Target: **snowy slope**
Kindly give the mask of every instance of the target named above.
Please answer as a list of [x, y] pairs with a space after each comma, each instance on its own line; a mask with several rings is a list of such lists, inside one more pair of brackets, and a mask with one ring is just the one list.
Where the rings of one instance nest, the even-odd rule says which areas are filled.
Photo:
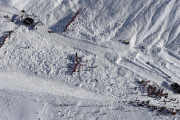
[[[178, 100], [180, 100], [179, 96], [173, 92], [169, 85], [174, 82], [180, 83], [180, 37], [179, 33], [180, 27], [179, 13], [180, 9], [180, 2], [177, 0], [129, 0], [51, 0], [0, 0], [0, 44], [2, 45], [0, 49], [0, 79], [1, 83], [0, 88], [0, 112], [1, 110], [0, 120], [57, 120], [61, 119], [88, 120], [93, 120], [97, 119], [102, 120], [122, 120], [126, 119], [130, 120], [163, 119], [161, 120], [179, 119], [179, 113], [175, 116], [170, 114], [157, 116], [157, 111], [152, 112], [148, 108], [142, 107], [136, 107], [132, 105], [124, 103], [124, 101], [145, 100], [151, 100], [150, 103], [159, 106], [163, 106], [176, 109], [180, 107]], [[173, 102], [163, 102], [164, 98], [158, 100], [147, 96], [146, 90], [137, 83], [143, 79], [148, 80], [164, 89], [165, 92], [169, 93], [169, 98], [164, 100], [168, 101], [171, 97], [178, 99]], [[37, 24], [37, 30], [33, 30], [16, 19], [22, 15], [22, 10], [24, 10], [30, 15], [35, 14], [37, 19], [43, 22], [43, 26]], [[77, 53], [81, 60], [80, 72], [71, 73], [75, 64], [75, 53]], [[75, 20], [71, 23], [66, 32], [63, 31], [65, 27], [79, 9], [79, 13]], [[129, 40], [131, 45], [125, 45], [117, 40]], [[9, 39], [8, 37], [3, 45], [4, 39], [12, 29], [14, 31]], [[16, 21], [12, 22], [6, 18], [7, 15]], [[138, 87], [136, 91], [133, 87]], [[143, 50], [140, 46], [144, 46]]]

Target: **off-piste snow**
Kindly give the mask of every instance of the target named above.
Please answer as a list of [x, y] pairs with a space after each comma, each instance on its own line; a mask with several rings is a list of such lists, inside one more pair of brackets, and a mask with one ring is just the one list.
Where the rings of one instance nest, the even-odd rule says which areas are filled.
[[0, 114], [0, 120], [180, 120], [180, 101], [178, 84], [180, 84], [180, 0], [38, 0], [0, 0]]

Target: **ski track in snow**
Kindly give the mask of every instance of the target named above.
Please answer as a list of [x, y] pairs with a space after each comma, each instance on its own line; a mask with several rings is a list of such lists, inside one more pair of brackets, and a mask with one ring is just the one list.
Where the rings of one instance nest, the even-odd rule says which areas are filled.
[[[39, 78], [29, 78], [21, 74], [15, 73], [11, 73], [1, 72], [1, 76], [0, 74], [1, 79], [1, 83], [3, 87], [1, 88], [5, 88], [19, 90], [23, 90], [23, 91], [27, 90], [32, 92], [33, 91], [41, 92], [42, 91], [45, 93], [53, 94], [57, 95], [61, 95], [65, 96], [68, 95], [76, 97], [83, 99], [88, 99], [100, 101], [107, 100], [107, 102], [110, 98], [109, 97], [96, 94], [82, 89], [72, 88], [68, 86], [61, 83], [55, 83], [51, 82], [51, 80], [45, 82], [42, 78], [42, 80]], [[8, 86], [13, 86], [13, 88], [11, 87]]]

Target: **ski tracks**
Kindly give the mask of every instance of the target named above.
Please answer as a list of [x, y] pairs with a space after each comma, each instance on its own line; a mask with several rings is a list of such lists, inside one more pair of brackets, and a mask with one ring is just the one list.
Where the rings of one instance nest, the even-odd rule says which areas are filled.
[[64, 35], [62, 35], [55, 33], [48, 34], [47, 31], [46, 32], [43, 28], [45, 27], [41, 28], [38, 32], [37, 30], [37, 33], [42, 35], [40, 36], [51, 41], [53, 40], [54, 41], [58, 44], [61, 44], [69, 46], [75, 48], [75, 49], [79, 49], [83, 51], [87, 51], [97, 55], [99, 59], [100, 58], [104, 59], [104, 55], [108, 53], [114, 53], [120, 51], [126, 51], [123, 48], [125, 47], [120, 48], [119, 49], [117, 44], [116, 43], [116, 48], [111, 48], [103, 46], [98, 45], [94, 43], [78, 39], [69, 37]]
[[[61, 36], [63, 35], [55, 34], [51, 34], [48, 36], [47, 34], [43, 34], [44, 38], [48, 39], [55, 40], [57, 44], [62, 44], [73, 47], [77, 49], [85, 50], [89, 52], [93, 53], [97, 55], [99, 59], [104, 59], [104, 55], [107, 53], [111, 53], [113, 54], [118, 53], [119, 55], [119, 51], [121, 51], [122, 54], [124, 50], [120, 50], [122, 49], [124, 48], [119, 48], [119, 50], [109, 48], [105, 48], [95, 44], [85, 41], [73, 38], [67, 37]], [[162, 75], [159, 76], [159, 75], [152, 70], [149, 70], [149, 69], [142, 66], [132, 61], [128, 62], [124, 63], [126, 64], [119, 64], [115, 62], [114, 62], [117, 66], [118, 67], [122, 66], [129, 69], [130, 70], [145, 78], [150, 79], [155, 82], [158, 82], [159, 84], [160, 85], [164, 80]], [[42, 32], [44, 30], [40, 31], [41, 34], [47, 31]]]
[[39, 92], [51, 94], [65, 96], [71, 96], [76, 97], [82, 99], [86, 99], [98, 101], [109, 101], [110, 99], [110, 97], [100, 94], [91, 92], [80, 88], [75, 88], [71, 87], [59, 82], [57, 83], [52, 80], [47, 80], [49, 81], [40, 78], [32, 77], [31, 78], [24, 75], [20, 73], [11, 72], [11, 73], [4, 72], [0, 72], [1, 74], [0, 73], [1, 80], [0, 78], [1, 85], [0, 87], [3, 88], [16, 90], [20, 91], [24, 91], [35, 92], [33, 91]]

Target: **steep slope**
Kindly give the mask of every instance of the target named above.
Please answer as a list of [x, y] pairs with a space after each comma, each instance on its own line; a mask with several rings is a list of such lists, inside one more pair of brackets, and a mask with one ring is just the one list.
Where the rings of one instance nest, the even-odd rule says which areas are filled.
[[[32, 119], [72, 119], [70, 118], [79, 119], [130, 119], [171, 119], [172, 115], [156, 117], [156, 113], [153, 113], [144, 108], [136, 108], [124, 103], [124, 101], [143, 100], [150, 100], [154, 105], [177, 108], [180, 107], [179, 104], [169, 102], [166, 104], [161, 100], [154, 99], [147, 96], [146, 90], [137, 84], [142, 79], [151, 81], [164, 89], [170, 94], [168, 99], [173, 98], [180, 99], [172, 90], [169, 86], [172, 82], [180, 82], [180, 72], [179, 25], [180, 25], [179, 18], [180, 1], [176, 0], [150, 0], [146, 1], [142, 0], [133, 0], [129, 1], [125, 0], [44, 0], [37, 1], [33, 0], [0, 0], [0, 29], [1, 33], [0, 43], [2, 43], [4, 37], [8, 35], [9, 31], [14, 30], [10, 38], [7, 38], [5, 42], [0, 49], [0, 75], [2, 85], [0, 86], [2, 94], [6, 96], [1, 102], [7, 109], [3, 112], [3, 119], [12, 119], [15, 114], [19, 115], [16, 119], [25, 119], [32, 114]], [[37, 30], [33, 30], [19, 21], [11, 22], [5, 18], [6, 14], [13, 18], [22, 15], [21, 10], [25, 10], [29, 16], [33, 14], [44, 23], [43, 26], [37, 26]], [[71, 75], [75, 62], [75, 53], [77, 53], [81, 61], [80, 72], [75, 72]], [[77, 17], [68, 28], [66, 32], [62, 32], [66, 26], [78, 10], [80, 11]], [[23, 112], [22, 108], [29, 109], [26, 105], [29, 101], [34, 107], [28, 111]], [[20, 98], [16, 97], [14, 100], [10, 98], [14, 90]], [[117, 40], [129, 40], [130, 45], [125, 45]], [[36, 100], [40, 96], [40, 102], [30, 100], [30, 99]], [[14, 103], [18, 104], [13, 107], [7, 106]], [[17, 114], [12, 108], [17, 108]], [[25, 104], [17, 105], [23, 101]], [[13, 115], [7, 118], [7, 114]], [[134, 86], [139, 88], [135, 91]], [[61, 105], [66, 102], [68, 105]], [[8, 96], [7, 91], [11, 91]], [[9, 109], [13, 112], [8, 113]], [[24, 95], [20, 94], [22, 91]], [[34, 113], [33, 111], [39, 111]], [[39, 105], [39, 107], [34, 106]]]

